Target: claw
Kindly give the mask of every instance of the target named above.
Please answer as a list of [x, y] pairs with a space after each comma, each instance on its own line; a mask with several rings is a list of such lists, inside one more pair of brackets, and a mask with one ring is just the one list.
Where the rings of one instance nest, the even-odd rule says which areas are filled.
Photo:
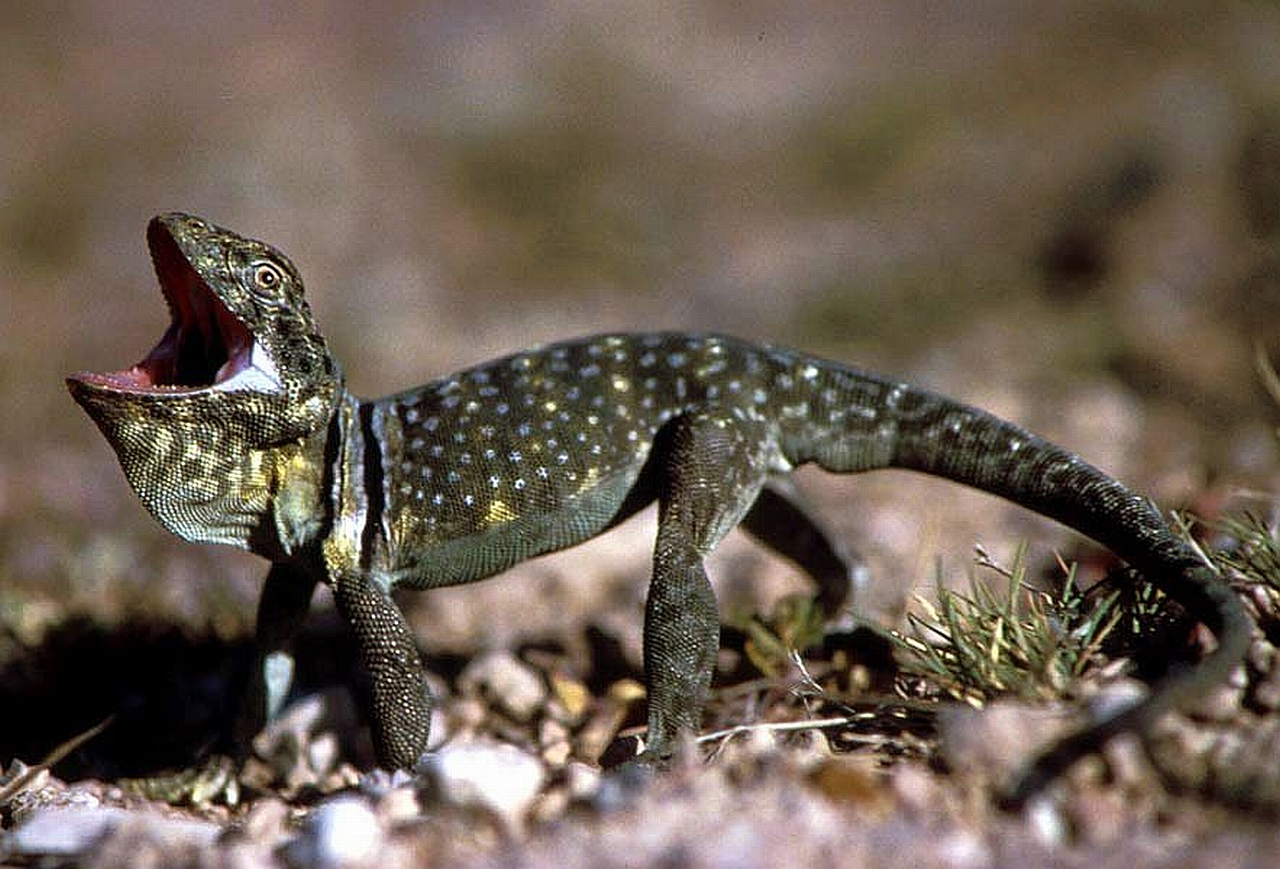
[[234, 761], [225, 755], [215, 755], [201, 766], [148, 777], [122, 780], [121, 785], [128, 792], [147, 799], [160, 801], [175, 805], [187, 805], [198, 808], [219, 804], [234, 808], [240, 801], [239, 767]]

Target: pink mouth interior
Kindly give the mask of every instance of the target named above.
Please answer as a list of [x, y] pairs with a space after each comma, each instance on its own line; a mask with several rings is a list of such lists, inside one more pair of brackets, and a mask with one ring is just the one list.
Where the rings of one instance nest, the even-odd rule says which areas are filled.
[[228, 380], [251, 364], [253, 338], [248, 330], [205, 283], [183, 255], [167, 229], [157, 223], [149, 234], [152, 256], [160, 283], [171, 312], [172, 323], [158, 343], [140, 362], [125, 370], [101, 373], [78, 373], [74, 378], [87, 383], [129, 392], [167, 392], [205, 388]]

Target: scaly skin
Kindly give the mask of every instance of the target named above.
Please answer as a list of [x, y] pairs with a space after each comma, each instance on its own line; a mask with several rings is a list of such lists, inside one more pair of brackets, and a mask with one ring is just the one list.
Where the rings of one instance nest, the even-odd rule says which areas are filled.
[[375, 739], [383, 765], [411, 768], [426, 748], [431, 700], [412, 635], [389, 593], [396, 587], [426, 588], [477, 581], [537, 555], [565, 548], [602, 533], [656, 499], [658, 530], [644, 632], [649, 714], [645, 760], [663, 760], [681, 732], [697, 730], [718, 643], [718, 616], [702, 559], [738, 522], [816, 577], [824, 606], [833, 614], [846, 601], [849, 573], [837, 546], [777, 479], [807, 461], [841, 474], [896, 466], [978, 487], [1061, 522], [1109, 546], [1215, 632], [1219, 644], [1197, 667], [1161, 682], [1148, 700], [1065, 739], [1034, 762], [1004, 795], [1015, 805], [1116, 732], [1137, 729], [1223, 680], [1246, 649], [1252, 626], [1232, 590], [1172, 533], [1154, 506], [1073, 454], [982, 411], [892, 380], [790, 350], [756, 346], [722, 335], [671, 333], [598, 336], [525, 351], [383, 399], [365, 402], [350, 395], [305, 302], [299, 273], [281, 252], [189, 216], [174, 214], [153, 219], [147, 237], [175, 323], [150, 356], [126, 372], [72, 375], [68, 386], [114, 447], [127, 478], [152, 515], [181, 538], [241, 546], [272, 560], [259, 610], [256, 703], [239, 728], [249, 734], [280, 707], [293, 669], [288, 649], [317, 583], [328, 585], [357, 638], [373, 682]]

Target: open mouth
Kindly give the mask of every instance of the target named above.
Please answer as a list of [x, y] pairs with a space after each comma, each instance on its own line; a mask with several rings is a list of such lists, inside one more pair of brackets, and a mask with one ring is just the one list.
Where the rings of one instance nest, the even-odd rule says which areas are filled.
[[257, 343], [248, 328], [237, 319], [184, 256], [168, 228], [158, 220], [149, 227], [148, 240], [157, 275], [173, 320], [160, 341], [140, 362], [125, 370], [101, 373], [81, 372], [72, 378], [85, 383], [123, 392], [164, 394], [198, 391], [207, 389], [275, 391], [280, 388], [279, 378], [269, 354]]

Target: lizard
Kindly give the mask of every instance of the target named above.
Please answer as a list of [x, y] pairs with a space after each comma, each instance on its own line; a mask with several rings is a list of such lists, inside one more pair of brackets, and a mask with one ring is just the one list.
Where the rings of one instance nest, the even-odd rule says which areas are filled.
[[1096, 720], [1037, 754], [1001, 793], [1015, 807], [1118, 732], [1137, 731], [1224, 681], [1247, 649], [1253, 626], [1231, 586], [1174, 533], [1154, 504], [1071, 452], [992, 414], [897, 380], [797, 351], [710, 333], [666, 332], [597, 335], [519, 352], [377, 400], [355, 398], [312, 315], [297, 267], [274, 247], [185, 214], [170, 213], [149, 222], [147, 242], [172, 323], [145, 358], [123, 371], [70, 374], [67, 387], [109, 441], [133, 490], [158, 522], [183, 539], [243, 547], [271, 561], [257, 610], [252, 703], [240, 728], [250, 731], [279, 712], [292, 681], [292, 645], [318, 585], [328, 585], [371, 679], [373, 739], [381, 766], [411, 770], [427, 750], [432, 699], [414, 637], [391, 592], [477, 582], [525, 560], [591, 539], [657, 501], [657, 530], [642, 630], [648, 726], [638, 764], [661, 765], [700, 723], [719, 643], [719, 613], [703, 559], [738, 524], [813, 576], [824, 611], [834, 615], [847, 603], [851, 574], [837, 544], [781, 480], [806, 462], [838, 474], [904, 468], [983, 490], [1050, 518], [1108, 547], [1213, 632], [1217, 644], [1196, 665], [1162, 677], [1144, 699]]

